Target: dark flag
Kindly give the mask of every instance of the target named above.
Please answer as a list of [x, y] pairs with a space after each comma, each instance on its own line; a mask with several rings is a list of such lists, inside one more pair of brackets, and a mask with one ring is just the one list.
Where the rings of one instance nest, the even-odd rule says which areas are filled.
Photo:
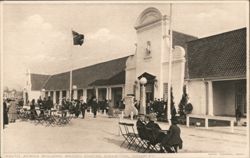
[[82, 34], [80, 34], [72, 30], [73, 40], [73, 44], [76, 45], [80, 45], [81, 46], [83, 44], [84, 40], [84, 35]]

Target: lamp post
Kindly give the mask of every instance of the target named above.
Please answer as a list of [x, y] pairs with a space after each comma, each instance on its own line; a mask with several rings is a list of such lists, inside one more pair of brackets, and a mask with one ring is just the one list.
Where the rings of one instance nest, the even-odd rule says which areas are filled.
[[143, 76], [140, 80], [141, 87], [141, 91], [140, 104], [140, 114], [146, 114], [146, 101], [145, 94], [146, 96], [145, 87], [146, 82], [147, 84], [147, 79], [144, 77]]

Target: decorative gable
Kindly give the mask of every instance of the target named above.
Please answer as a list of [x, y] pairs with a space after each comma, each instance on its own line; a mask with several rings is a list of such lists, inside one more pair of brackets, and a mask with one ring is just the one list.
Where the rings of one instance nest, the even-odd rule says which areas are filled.
[[147, 9], [142, 12], [138, 18], [136, 22], [135, 29], [138, 29], [145, 26], [152, 24], [161, 20], [162, 19], [162, 15], [158, 9], [151, 7]]

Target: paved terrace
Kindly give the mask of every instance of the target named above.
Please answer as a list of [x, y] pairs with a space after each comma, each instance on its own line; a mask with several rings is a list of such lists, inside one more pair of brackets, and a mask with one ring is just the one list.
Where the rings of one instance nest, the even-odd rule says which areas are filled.
[[[54, 153], [52, 152], [61, 153], [133, 153], [137, 152], [120, 146], [123, 140], [123, 137], [118, 135], [118, 118], [109, 118], [104, 115], [100, 114], [94, 119], [91, 114], [87, 113], [86, 119], [76, 118], [78, 119], [73, 119], [70, 125], [63, 127], [46, 127], [42, 125], [35, 125], [30, 121], [25, 122], [21, 121], [17, 121], [16, 123], [9, 124], [7, 128], [4, 131], [3, 139], [4, 143], [3, 149], [4, 153]], [[247, 144], [246, 127], [236, 127], [234, 134], [230, 133], [230, 129], [227, 127], [212, 127], [208, 130], [203, 128], [196, 128], [194, 127], [188, 128], [184, 126], [180, 126], [182, 131], [181, 136], [184, 142], [183, 149], [178, 152], [181, 153], [209, 153], [232, 154], [244, 154], [247, 150]], [[159, 123], [163, 129], [168, 129], [168, 123]], [[122, 121], [131, 122], [131, 120], [125, 119]]]

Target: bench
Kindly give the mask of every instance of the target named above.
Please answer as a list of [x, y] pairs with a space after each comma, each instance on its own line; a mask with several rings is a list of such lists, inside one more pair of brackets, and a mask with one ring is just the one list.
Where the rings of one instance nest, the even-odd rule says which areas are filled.
[[204, 115], [200, 115], [190, 114], [186, 116], [186, 126], [189, 127], [190, 121], [189, 122], [190, 118], [196, 118], [205, 119], [205, 128], [209, 129], [207, 128], [209, 127], [208, 124], [208, 120], [216, 120], [229, 121], [230, 123], [231, 131], [233, 134], [234, 130], [234, 124], [235, 118], [231, 117], [216, 116]]

